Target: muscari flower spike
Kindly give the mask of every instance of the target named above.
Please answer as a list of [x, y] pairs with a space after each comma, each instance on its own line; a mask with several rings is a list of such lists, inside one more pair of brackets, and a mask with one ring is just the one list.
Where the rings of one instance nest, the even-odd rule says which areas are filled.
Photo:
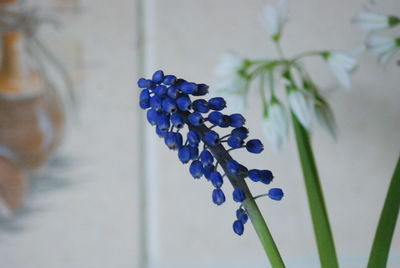
[[[147, 120], [151, 126], [155, 126], [156, 133], [164, 142], [169, 149], [177, 151], [179, 160], [184, 164], [189, 164], [189, 171], [194, 179], [199, 179], [204, 176], [214, 188], [211, 197], [213, 203], [220, 206], [227, 200], [222, 188], [226, 176], [234, 187], [232, 194], [233, 200], [241, 204], [236, 213], [236, 218], [233, 224], [233, 229], [236, 234], [243, 235], [244, 225], [248, 219], [248, 215], [242, 204], [250, 193], [244, 178], [248, 177], [251, 181], [269, 184], [273, 178], [272, 172], [268, 170], [248, 169], [232, 158], [228, 152], [244, 147], [248, 152], [258, 154], [262, 152], [264, 148], [260, 140], [256, 139], [247, 140], [249, 132], [245, 125], [245, 119], [242, 115], [237, 113], [229, 115], [220, 112], [226, 108], [226, 101], [220, 97], [214, 97], [208, 100], [200, 98], [208, 93], [208, 86], [204, 84], [199, 84], [180, 79], [173, 75], [166, 75], [160, 69], [153, 74], [151, 79], [139, 78], [138, 85], [141, 90], [139, 98], [139, 104], [142, 109], [147, 110]], [[267, 195], [273, 200], [281, 200], [283, 193], [280, 188], [271, 188]], [[228, 135], [221, 137], [216, 130], [217, 127], [222, 128], [233, 128]], [[181, 133], [185, 125], [189, 128], [186, 134]], [[224, 143], [230, 148], [225, 150]], [[192, 97], [200, 97], [192, 100]]]

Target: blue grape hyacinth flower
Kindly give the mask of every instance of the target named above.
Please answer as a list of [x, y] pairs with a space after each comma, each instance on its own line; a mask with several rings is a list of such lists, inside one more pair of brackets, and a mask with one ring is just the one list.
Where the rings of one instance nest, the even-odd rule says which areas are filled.
[[[169, 149], [177, 151], [178, 159], [184, 164], [189, 164], [189, 172], [195, 180], [204, 176], [214, 188], [211, 195], [212, 202], [218, 206], [223, 204], [227, 199], [222, 188], [225, 176], [233, 186], [232, 197], [234, 201], [242, 204], [248, 198], [253, 198], [245, 181], [247, 177], [252, 181], [268, 184], [273, 180], [272, 172], [268, 170], [248, 169], [232, 158], [229, 151], [244, 148], [251, 153], [258, 154], [262, 152], [264, 148], [260, 140], [256, 139], [247, 140], [250, 131], [244, 126], [246, 119], [239, 113], [228, 115], [222, 113], [227, 104], [223, 98], [215, 97], [207, 100], [201, 97], [208, 94], [208, 85], [191, 82], [178, 78], [174, 75], [165, 75], [163, 71], [159, 70], [153, 74], [152, 79], [140, 78], [137, 83], [141, 91], [139, 97], [139, 105], [142, 109], [147, 110], [146, 118], [150, 125], [155, 126], [156, 133], [164, 142]], [[233, 224], [233, 231], [239, 235], [243, 235], [244, 226], [249, 216], [241, 204], [236, 213], [236, 218]], [[274, 200], [281, 200], [284, 192], [278, 188], [269, 189], [268, 196]], [[227, 135], [220, 135], [217, 131], [218, 127], [222, 129], [233, 128]], [[188, 132], [183, 133], [185, 125]]]

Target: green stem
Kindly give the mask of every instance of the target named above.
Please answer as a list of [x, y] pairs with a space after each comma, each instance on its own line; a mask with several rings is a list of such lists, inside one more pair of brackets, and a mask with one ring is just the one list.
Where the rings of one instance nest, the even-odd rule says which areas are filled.
[[264, 117], [268, 115], [268, 106], [267, 101], [265, 95], [264, 87], [265, 79], [265, 73], [263, 73], [260, 75], [260, 79], [259, 92], [263, 107], [263, 115]]
[[385, 202], [383, 207], [371, 250], [369, 259], [367, 268], [382, 268], [386, 267], [387, 260], [396, 223], [399, 212], [400, 204], [400, 158], [399, 158], [393, 175], [390, 183]]
[[284, 56], [282, 48], [280, 44], [279, 40], [278, 40], [274, 42], [276, 48], [278, 52], [279, 57], [282, 59], [284, 59]]
[[311, 145], [307, 130], [303, 127], [294, 114], [292, 112], [292, 119], [299, 155], [302, 168], [307, 195], [312, 219], [313, 225], [320, 261], [321, 267], [328, 268], [335, 268], [339, 267], [338, 264], [335, 247], [327, 213], [324, 202], [324, 199], [315, 162]]
[[[242, 189], [244, 191], [246, 198], [242, 204], [246, 211], [252, 223], [257, 234], [273, 268], [284, 268], [285, 266], [276, 245], [264, 219], [244, 179], [245, 178], [244, 174], [233, 174], [228, 171], [226, 165], [227, 162], [233, 160], [233, 159], [229, 153], [221, 143], [217, 145], [209, 148], [215, 158], [223, 170], [234, 188]], [[210, 130], [206, 125], [196, 126], [192, 125], [187, 119], [185, 122], [188, 126], [190, 130], [195, 130], [204, 142], [204, 135]], [[187, 118], [188, 112], [182, 112], [183, 118]]]
[[313, 56], [320, 56], [325, 53], [327, 52], [324, 51], [306, 51], [308, 52], [304, 52], [299, 54], [295, 56], [291, 59], [291, 63], [293, 63], [299, 60], [304, 57]]
[[271, 234], [261, 213], [254, 199], [252, 198], [246, 198], [243, 204], [258, 236], [261, 243], [268, 257], [273, 268], [284, 268], [285, 266], [275, 243]]

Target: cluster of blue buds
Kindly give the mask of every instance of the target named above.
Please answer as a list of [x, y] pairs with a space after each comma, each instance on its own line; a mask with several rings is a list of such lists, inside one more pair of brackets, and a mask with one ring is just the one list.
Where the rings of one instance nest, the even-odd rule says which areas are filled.
[[[234, 188], [232, 195], [233, 200], [241, 204], [246, 198], [253, 198], [244, 179], [246, 177], [255, 182], [260, 182], [264, 184], [269, 184], [273, 178], [272, 172], [268, 170], [248, 169], [230, 157], [229, 152], [236, 149], [245, 148], [248, 152], [257, 154], [262, 152], [264, 148], [260, 140], [256, 139], [247, 140], [249, 132], [245, 126], [245, 118], [239, 113], [228, 115], [221, 112], [226, 106], [225, 100], [219, 96], [206, 100], [199, 97], [192, 101], [191, 96], [200, 97], [208, 94], [208, 86], [204, 84], [199, 84], [180, 79], [173, 75], [166, 75], [160, 70], [154, 73], [151, 79], [139, 78], [138, 85], [141, 89], [139, 105], [142, 109], [147, 110], [147, 121], [155, 127], [156, 134], [163, 139], [168, 148], [177, 151], [179, 160], [184, 164], [190, 163], [189, 172], [195, 179], [199, 179], [203, 176], [213, 185], [212, 200], [216, 205], [224, 204], [226, 197], [221, 188], [224, 182], [224, 177], [228, 178]], [[233, 224], [233, 229], [236, 234], [243, 235], [244, 225], [249, 218], [242, 204], [236, 212], [236, 219]], [[265, 194], [274, 200], [281, 200], [283, 196], [282, 190], [278, 188], [272, 188]], [[217, 128], [234, 128], [228, 134], [221, 137], [215, 130]], [[183, 136], [181, 132], [186, 124], [188, 131]], [[223, 144], [227, 144], [230, 148], [226, 150]]]

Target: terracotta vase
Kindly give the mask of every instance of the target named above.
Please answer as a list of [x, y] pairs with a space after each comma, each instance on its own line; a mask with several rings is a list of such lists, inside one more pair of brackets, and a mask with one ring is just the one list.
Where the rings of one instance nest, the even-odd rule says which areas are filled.
[[5, 33], [2, 38], [3, 52], [2, 63], [0, 73], [0, 147], [4, 147], [14, 155], [14, 159], [21, 167], [30, 169], [38, 167], [43, 164], [59, 142], [61, 138], [64, 121], [64, 114], [61, 101], [58, 95], [53, 89], [48, 87], [40, 73], [36, 72], [33, 66], [27, 65], [28, 62], [23, 59], [24, 54], [22, 46], [23, 38], [18, 32]]
[[26, 57], [23, 44], [24, 40], [23, 36], [17, 32], [9, 32], [2, 35], [1, 39], [2, 45], [2, 57], [0, 71], [0, 204], [5, 212], [4, 204], [12, 211], [16, 210], [21, 204], [22, 197], [25, 187], [25, 178], [23, 174], [39, 167], [45, 162], [60, 142], [62, 136], [64, 123], [64, 110], [58, 93], [46, 83], [43, 74], [39, 72], [29, 62]]

